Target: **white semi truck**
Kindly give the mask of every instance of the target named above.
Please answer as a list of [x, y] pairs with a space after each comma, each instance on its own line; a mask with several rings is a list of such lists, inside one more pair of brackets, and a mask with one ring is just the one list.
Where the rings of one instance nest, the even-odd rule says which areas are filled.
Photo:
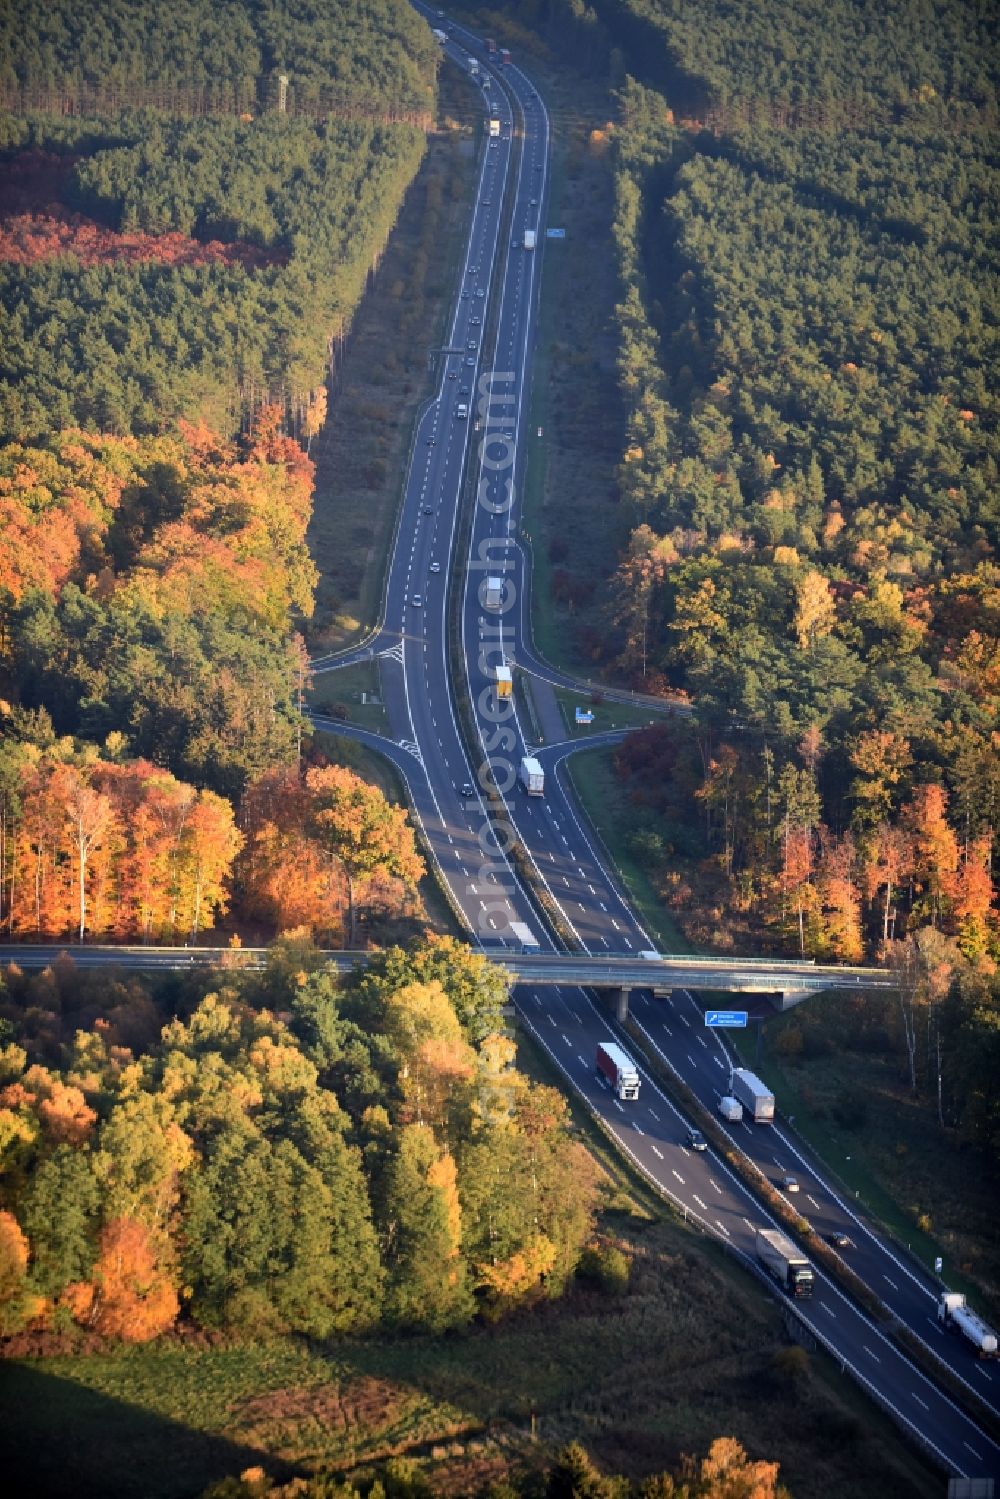
[[485, 608], [492, 610], [500, 610], [504, 591], [504, 579], [496, 577], [488, 577], [486, 581]]
[[998, 1336], [979, 1315], [969, 1308], [964, 1294], [944, 1291], [939, 1298], [937, 1312], [939, 1324], [954, 1327], [974, 1348], [980, 1358], [996, 1359], [998, 1355]]
[[524, 250], [531, 251], [536, 248], [536, 231], [531, 229], [524, 230]]
[[619, 1099], [626, 1101], [638, 1100], [640, 1081], [638, 1072], [634, 1062], [620, 1046], [613, 1042], [603, 1042], [597, 1045], [596, 1060], [596, 1070], [598, 1075]]
[[538, 760], [530, 756], [525, 756], [521, 762], [519, 776], [522, 785], [529, 796], [542, 796], [544, 792], [544, 771]]
[[522, 954], [537, 952], [541, 945], [527, 924], [519, 921], [512, 921], [509, 925], [510, 940]]
[[752, 1121], [758, 1123], [773, 1123], [775, 1110], [774, 1096], [764, 1083], [754, 1074], [746, 1068], [735, 1068], [731, 1076], [730, 1094], [740, 1102], [749, 1115]]
[[756, 1250], [757, 1258], [767, 1271], [786, 1293], [798, 1298], [812, 1296], [814, 1287], [814, 1273], [809, 1261], [787, 1236], [776, 1229], [756, 1231]]

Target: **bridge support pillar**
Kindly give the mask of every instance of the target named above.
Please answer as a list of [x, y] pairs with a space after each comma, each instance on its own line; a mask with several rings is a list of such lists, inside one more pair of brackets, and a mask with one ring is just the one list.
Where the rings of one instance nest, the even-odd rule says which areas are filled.
[[629, 987], [623, 986], [618, 990], [616, 1005], [616, 1018], [619, 1023], [623, 1024], [627, 1021], [629, 1013], [629, 1000], [631, 991]]
[[784, 1012], [796, 1006], [807, 999], [812, 997], [815, 991], [805, 990], [787, 990], [771, 996], [771, 1002], [778, 1011]]

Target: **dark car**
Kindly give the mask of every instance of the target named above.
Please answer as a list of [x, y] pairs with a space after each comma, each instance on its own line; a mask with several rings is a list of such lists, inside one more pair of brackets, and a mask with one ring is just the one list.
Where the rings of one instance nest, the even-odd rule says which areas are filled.
[[423, 508], [423, 513], [426, 515], [434, 515], [434, 507], [430, 505], [425, 505]]
[[475, 794], [473, 785], [467, 782], [462, 785], [461, 794], [463, 798], [471, 798]]
[[853, 1241], [847, 1233], [842, 1231], [829, 1232], [823, 1236], [825, 1241], [834, 1248], [845, 1251], [855, 1248]]
[[791, 1193], [798, 1193], [800, 1189], [799, 1183], [796, 1177], [791, 1174], [784, 1174], [780, 1179], [778, 1185], [784, 1192]]
[[700, 1130], [693, 1128], [689, 1128], [687, 1132], [686, 1143], [691, 1150], [698, 1152], [702, 1152], [707, 1150], [707, 1142]]

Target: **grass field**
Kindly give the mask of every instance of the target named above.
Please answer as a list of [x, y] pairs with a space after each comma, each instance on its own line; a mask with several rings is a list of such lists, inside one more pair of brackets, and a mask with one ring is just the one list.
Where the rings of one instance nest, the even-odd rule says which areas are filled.
[[381, 683], [377, 660], [343, 668], [317, 676], [309, 693], [309, 705], [316, 711], [350, 721], [374, 732], [387, 732], [389, 727], [381, 692]]
[[[344, 1469], [396, 1453], [415, 1457], [452, 1492], [472, 1492], [509, 1462], [538, 1462], [571, 1438], [581, 1438], [604, 1466], [636, 1476], [677, 1464], [683, 1452], [701, 1453], [718, 1434], [734, 1434], [752, 1455], [777, 1460], [796, 1499], [936, 1496], [941, 1484], [825, 1357], [809, 1354], [802, 1368], [787, 1367], [785, 1335], [778, 1308], [717, 1246], [696, 1238], [664, 1210], [644, 1185], [632, 1179], [582, 1109], [575, 1110], [575, 1127], [608, 1174], [603, 1230], [625, 1246], [632, 1263], [631, 1287], [620, 1298], [579, 1283], [562, 1299], [450, 1338], [374, 1338], [366, 1342], [320, 1345], [289, 1337], [240, 1348], [176, 1342], [79, 1359], [57, 1358], [0, 1367], [0, 1459], [9, 1493], [95, 1499], [187, 1499], [212, 1480], [258, 1463], [279, 1478], [326, 1468]], [[519, 1064], [541, 1080], [555, 1081], [544, 1055], [521, 1037]]]
[[[583, 738], [617, 729], [625, 730], [643, 727], [661, 720], [661, 715], [640, 706], [602, 700], [599, 693], [576, 692], [556, 687], [555, 694], [560, 706], [566, 729], [567, 738]], [[574, 714], [577, 705], [594, 713], [593, 724], [576, 724]]]

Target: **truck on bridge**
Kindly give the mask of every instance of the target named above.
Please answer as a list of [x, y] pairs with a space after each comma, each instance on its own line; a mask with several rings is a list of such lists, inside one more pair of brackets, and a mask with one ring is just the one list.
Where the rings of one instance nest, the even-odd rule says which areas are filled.
[[598, 1075], [619, 1099], [627, 1101], [638, 1100], [640, 1080], [636, 1065], [624, 1050], [617, 1043], [609, 1042], [598, 1043], [596, 1055], [596, 1070]]
[[741, 1103], [755, 1123], [773, 1123], [775, 1110], [775, 1102], [773, 1094], [757, 1076], [746, 1068], [735, 1068], [732, 1074], [730, 1089], [730, 1094]]
[[944, 1291], [939, 1298], [937, 1312], [938, 1320], [942, 1325], [954, 1327], [975, 1349], [979, 1358], [998, 1358], [998, 1336], [979, 1315], [969, 1308], [964, 1294]]
[[757, 1230], [755, 1247], [758, 1259], [768, 1273], [788, 1295], [799, 1298], [812, 1296], [814, 1287], [814, 1272], [808, 1260], [789, 1238], [777, 1229], [767, 1230]]

